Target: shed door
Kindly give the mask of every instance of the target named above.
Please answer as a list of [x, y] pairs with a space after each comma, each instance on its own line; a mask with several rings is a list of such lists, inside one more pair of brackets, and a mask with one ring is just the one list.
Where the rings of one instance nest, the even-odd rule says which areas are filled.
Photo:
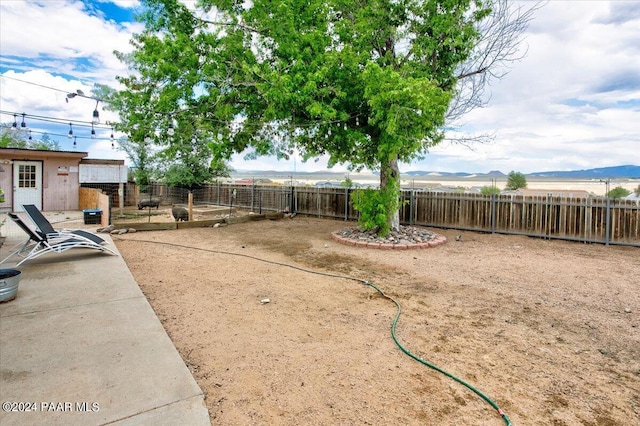
[[42, 207], [42, 163], [31, 161], [14, 161], [14, 198], [13, 207], [14, 211], [23, 211], [22, 204], [35, 204], [41, 211]]

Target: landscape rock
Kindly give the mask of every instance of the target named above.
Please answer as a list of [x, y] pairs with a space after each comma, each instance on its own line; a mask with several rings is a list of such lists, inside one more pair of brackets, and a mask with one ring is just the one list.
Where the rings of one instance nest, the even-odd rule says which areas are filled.
[[419, 244], [425, 242], [433, 241], [437, 238], [436, 234], [425, 229], [408, 226], [401, 226], [399, 231], [391, 231], [387, 236], [382, 238], [377, 235], [375, 231], [367, 231], [356, 228], [346, 228], [339, 231], [338, 235], [344, 238], [357, 241], [361, 241], [369, 243], [394, 244]]
[[97, 231], [99, 233], [110, 233], [114, 230], [114, 226], [112, 225], [108, 225], [110, 226], [98, 228]]

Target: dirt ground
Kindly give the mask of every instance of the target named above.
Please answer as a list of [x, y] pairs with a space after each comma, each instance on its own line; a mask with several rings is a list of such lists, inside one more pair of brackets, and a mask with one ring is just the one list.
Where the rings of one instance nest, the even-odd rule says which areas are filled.
[[341, 245], [332, 240], [329, 234], [353, 223], [296, 216], [292, 219], [243, 223], [221, 227], [132, 233], [114, 237], [117, 247], [203, 391], [213, 425], [373, 424], [378, 425], [498, 425], [506, 423], [494, 408], [463, 385], [405, 355], [395, 344], [390, 331], [397, 307], [368, 285], [331, 274], [368, 280], [398, 302], [403, 310], [396, 329], [397, 339], [409, 352], [465, 381], [495, 402], [515, 425], [640, 425], [640, 249], [433, 229], [448, 238], [447, 244], [425, 250], [385, 251]]

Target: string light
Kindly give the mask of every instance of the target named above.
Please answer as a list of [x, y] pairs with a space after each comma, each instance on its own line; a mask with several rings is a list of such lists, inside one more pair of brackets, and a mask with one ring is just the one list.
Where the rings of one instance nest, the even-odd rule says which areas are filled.
[[[92, 124], [99, 124], [99, 112], [98, 110], [99, 102], [109, 102], [109, 101], [86, 95], [83, 91], [79, 89], [70, 93], [65, 90], [39, 84], [4, 75], [0, 75], [0, 78], [4, 78], [32, 85], [59, 92], [66, 93], [65, 101], [68, 103], [68, 99], [72, 99], [76, 97], [81, 97], [91, 99], [96, 101], [96, 106], [93, 112], [92, 119]], [[346, 131], [346, 123], [342, 120], [318, 121], [314, 123], [311, 119], [308, 124], [303, 125], [298, 124], [298, 127], [314, 127], [318, 125], [327, 124], [329, 125], [343, 123]], [[173, 122], [170, 122], [167, 131], [168, 135], [172, 136], [175, 131], [175, 126]], [[229, 123], [229, 122], [218, 120], [210, 120], [223, 125], [233, 125], [234, 122]], [[355, 117], [355, 126], [359, 127], [360, 125], [358, 114]], [[17, 122], [14, 113], [14, 122], [13, 127], [17, 129]], [[173, 114], [167, 113], [171, 116]], [[261, 126], [264, 124], [257, 124]], [[295, 116], [293, 121], [295, 122]]]
[[[13, 115], [14, 117], [14, 121], [11, 125], [11, 129], [19, 130], [18, 128], [29, 131], [29, 140], [33, 140], [33, 134], [39, 134], [58, 137], [67, 137], [69, 140], [75, 137], [81, 139], [89, 139], [89, 135], [85, 136], [77, 136], [77, 127], [84, 127], [91, 128], [90, 139], [107, 140], [110, 138], [104, 137], [105, 138], [98, 137], [97, 131], [98, 127], [89, 122], [76, 120], [70, 120], [62, 118], [43, 116], [33, 115], [25, 113], [19, 113], [10, 111], [0, 110], [0, 114]], [[51, 123], [58, 125], [69, 125], [69, 130], [66, 134], [62, 134], [49, 131], [41, 130], [40, 131], [31, 129], [26, 121], [27, 119], [44, 122]], [[102, 128], [111, 128], [111, 138], [112, 144], [114, 139], [114, 127], [110, 125], [111, 126]], [[19, 127], [17, 119], [18, 115], [22, 115], [22, 119]], [[72, 128], [76, 125], [76, 129]]]
[[[66, 118], [46, 116], [41, 116], [32, 114], [22, 113], [24, 117], [23, 120], [26, 128], [26, 117], [36, 121], [43, 121], [58, 124], [69, 123], [82, 127], [90, 127], [97, 128], [96, 124], [92, 122], [77, 120], [70, 120]], [[236, 120], [228, 121], [209, 119], [208, 122], [215, 123], [223, 127], [230, 126], [233, 134], [237, 131], [239, 126], [246, 127], [262, 127], [267, 126], [273, 129], [273, 123], [250, 123], [246, 122], [239, 124]], [[332, 126], [332, 128], [339, 126], [346, 127], [349, 121], [337, 119], [338, 120], [330, 120], [310, 121], [306, 123], [296, 125], [297, 128], [313, 128], [319, 125]], [[166, 133], [169, 135], [175, 134], [176, 126], [175, 120], [171, 119], [168, 123]], [[18, 113], [11, 111], [0, 110], [0, 114], [10, 114], [14, 115], [14, 120], [13, 127], [17, 127], [17, 117]], [[166, 115], [172, 117], [174, 113], [156, 113]], [[356, 115], [356, 126], [360, 125], [358, 115]], [[111, 124], [107, 121], [105, 127], [110, 126], [113, 128]], [[148, 129], [155, 132], [158, 129]], [[70, 95], [74, 95], [72, 92]]]
[[98, 108], [99, 100], [97, 100], [95, 109], [94, 109], [93, 113], [92, 124], [98, 124], [100, 123], [99, 114]]
[[[60, 125], [68, 121], [69, 129], [67, 136], [68, 140], [73, 138], [75, 142], [79, 136], [81, 140], [90, 138], [76, 135], [73, 129], [73, 125], [91, 128], [90, 135], [91, 139], [99, 139], [103, 140], [108, 138], [98, 138], [96, 130], [97, 126], [94, 122], [90, 122], [77, 120], [72, 120], [56, 117], [42, 116], [29, 114], [22, 112], [22, 117], [21, 128], [27, 128], [26, 118], [36, 121], [48, 122]], [[238, 127], [266, 126], [274, 132], [278, 123], [249, 123], [245, 122], [240, 124], [235, 120], [231, 121], [213, 120], [208, 121], [214, 122], [219, 124], [217, 135], [217, 140], [222, 140], [224, 136], [223, 132], [225, 126], [231, 126], [231, 132], [232, 134], [238, 131]], [[315, 127], [322, 125], [329, 126], [324, 134], [324, 138], [331, 137], [333, 128], [338, 128], [343, 127], [346, 131], [348, 128], [348, 121], [344, 120], [332, 120], [328, 121], [323, 121], [309, 122], [295, 127]], [[176, 128], [176, 122], [173, 117], [174, 113], [158, 113], [157, 114], [164, 115], [169, 117], [166, 130], [167, 136], [174, 136]], [[17, 121], [17, 117], [20, 113], [9, 111], [0, 110], [0, 114], [14, 115], [14, 121], [11, 128], [17, 129], [18, 125]], [[115, 140], [113, 123], [108, 122], [104, 123], [111, 128], [110, 137], [112, 148], [115, 149]], [[40, 131], [33, 131], [37, 133], [63, 137], [64, 135]], [[82, 93], [69, 93], [67, 98], [72, 98], [76, 96], [87, 97]], [[355, 114], [350, 117], [355, 117], [355, 126], [360, 126], [359, 114]], [[154, 142], [148, 133], [144, 140], [148, 144]], [[100, 100], [92, 99], [96, 100], [96, 113]], [[150, 128], [147, 131], [156, 132], [159, 130]], [[279, 124], [287, 126], [286, 122]]]
[[77, 137], [74, 136], [73, 141], [73, 147], [75, 150], [77, 146], [76, 139]]
[[[59, 137], [61, 138], [69, 135], [66, 134], [54, 133], [46, 131], [42, 131], [34, 130], [29, 129], [28, 131], [34, 135], [46, 135], [49, 137]], [[86, 140], [91, 140], [91, 138], [87, 135], [88, 136], [83, 136], [74, 134], [73, 138], [75, 138], [79, 141]], [[111, 140], [107, 137], [97, 137], [96, 140]]]
[[[70, 122], [77, 126], [84, 127], [91, 127], [92, 123], [87, 121], [76, 120], [65, 118], [58, 117], [44, 116], [22, 113], [24, 116], [23, 121], [25, 121], [25, 127], [27, 127], [26, 122], [26, 118], [36, 121], [49, 122], [49, 123], [58, 124], [62, 125]], [[11, 111], [0, 110], [0, 114], [14, 115], [14, 121], [15, 125], [12, 124], [13, 127], [17, 127], [17, 117], [18, 113]], [[106, 128], [111, 127], [111, 124], [107, 123]]]

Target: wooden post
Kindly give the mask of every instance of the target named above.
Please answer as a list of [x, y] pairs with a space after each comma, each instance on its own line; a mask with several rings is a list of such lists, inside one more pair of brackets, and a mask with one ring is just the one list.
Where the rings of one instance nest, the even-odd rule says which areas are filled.
[[188, 220], [191, 221], [193, 220], [193, 193], [190, 191], [188, 195]]
[[120, 216], [123, 216], [124, 200], [124, 183], [120, 181], [118, 189], [119, 204], [120, 212]]

